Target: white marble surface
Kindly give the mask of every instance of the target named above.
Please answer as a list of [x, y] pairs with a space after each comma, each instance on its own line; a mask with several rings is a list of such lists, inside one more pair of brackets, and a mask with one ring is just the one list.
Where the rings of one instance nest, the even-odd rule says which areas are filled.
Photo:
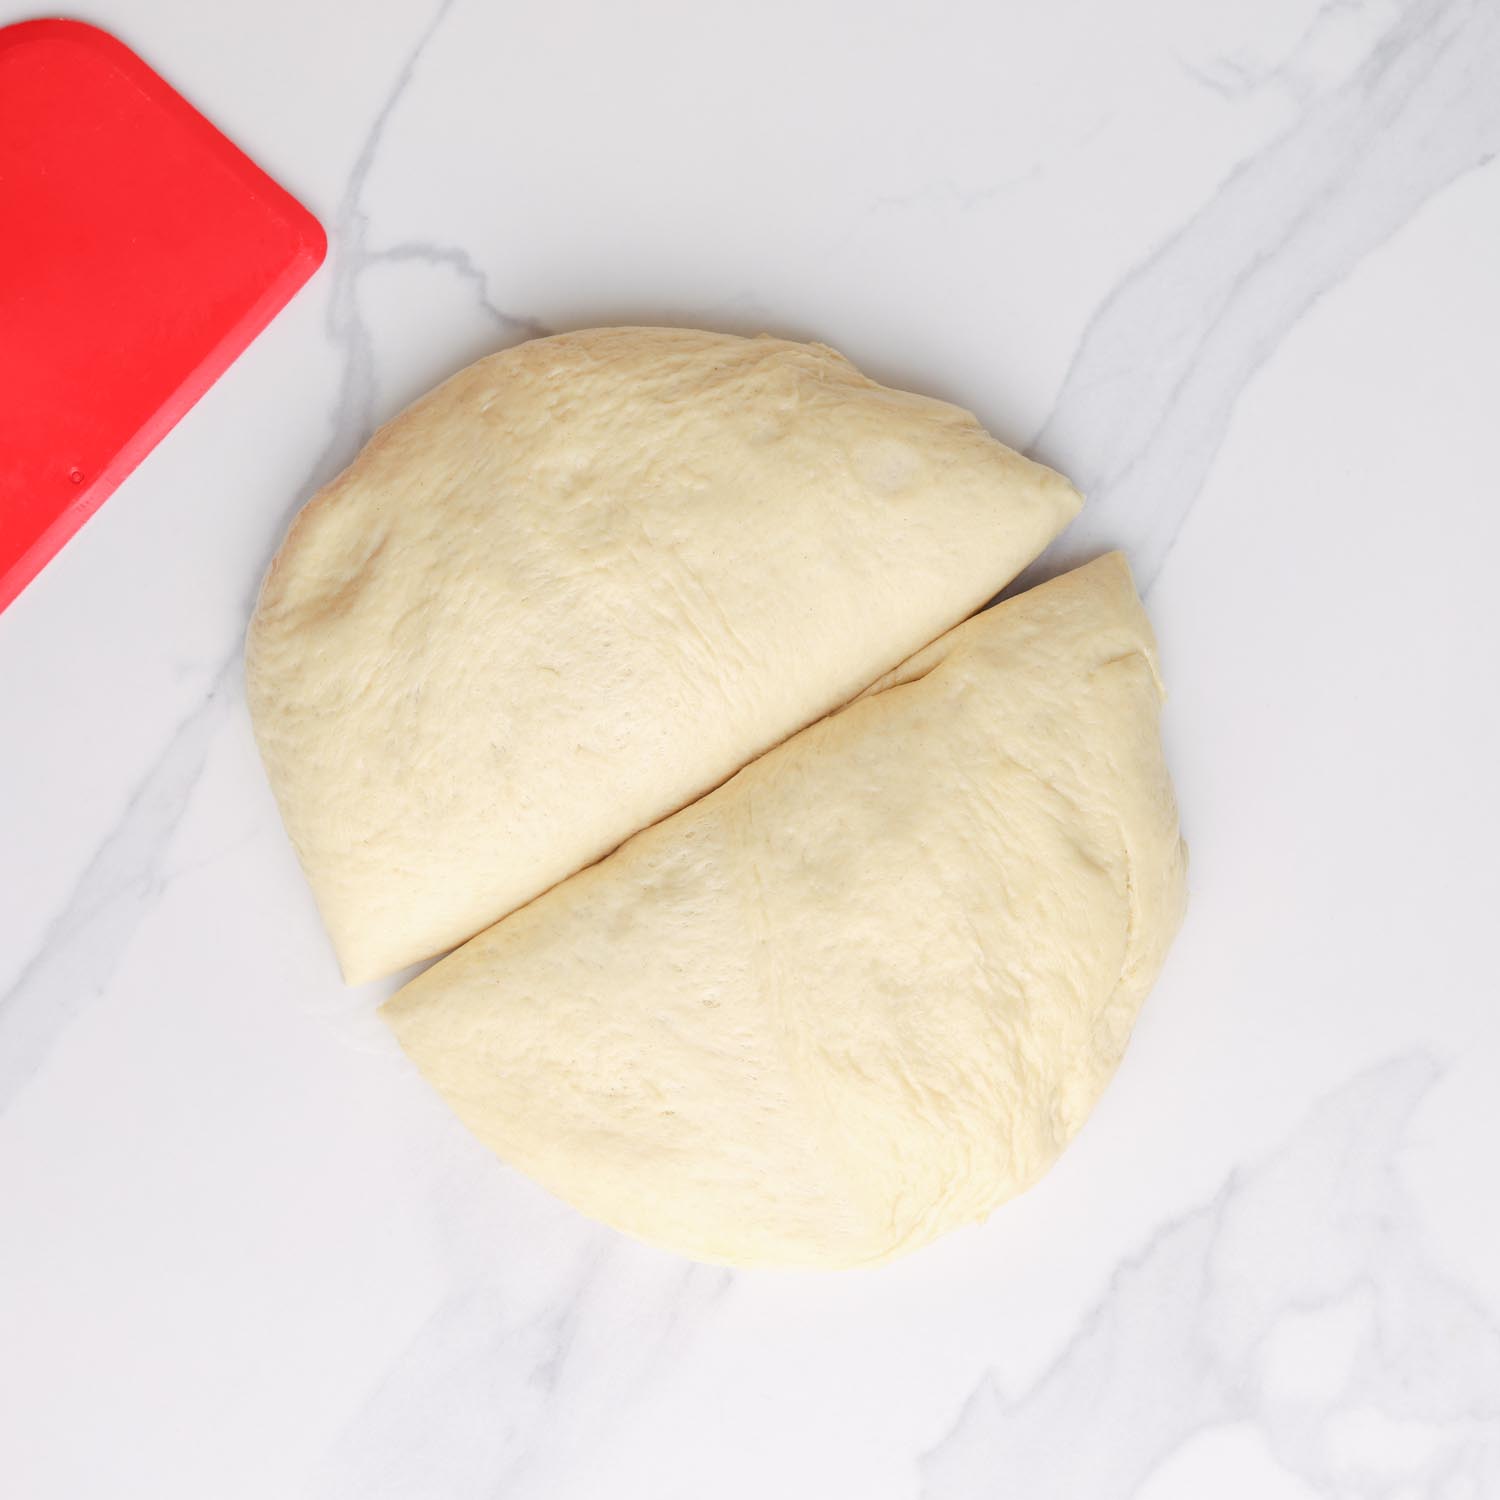
[[[1484, 1497], [1500, 1495], [1500, 987], [1495, 435], [1500, 386], [1500, 10], [1494, 0], [1316, 0], [677, 4], [125, 0], [78, 5], [137, 48], [319, 213], [333, 237], [329, 265], [5, 615], [0, 618], [0, 1487], [7, 1500], [281, 1497], [700, 1500]], [[1088, 487], [1092, 507], [1047, 564], [1123, 544], [1148, 588], [1172, 693], [1166, 730], [1193, 858], [1193, 911], [1120, 1075], [1088, 1129], [1047, 1182], [989, 1222], [883, 1271], [832, 1277], [722, 1273], [646, 1250], [584, 1221], [484, 1155], [413, 1075], [372, 1015], [381, 989], [342, 989], [248, 736], [238, 650], [257, 579], [291, 513], [381, 419], [440, 375], [534, 329], [650, 319], [822, 337], [885, 378], [954, 398]]]

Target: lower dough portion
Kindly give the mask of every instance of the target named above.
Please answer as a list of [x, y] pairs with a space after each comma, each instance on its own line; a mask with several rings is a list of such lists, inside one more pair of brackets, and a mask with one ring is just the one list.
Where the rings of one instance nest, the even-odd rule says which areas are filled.
[[979, 615], [941, 638], [845, 709], [782, 744], [713, 792], [481, 934], [402, 990], [383, 1010], [405, 1050], [480, 1140], [581, 1210], [643, 1239], [697, 1258], [735, 1265], [844, 1267], [886, 1260], [986, 1213], [1039, 1178], [1081, 1126], [1118, 1063], [1184, 909], [1185, 858], [1157, 731], [1161, 694], [1152, 636], [1123, 559], [1114, 554]]

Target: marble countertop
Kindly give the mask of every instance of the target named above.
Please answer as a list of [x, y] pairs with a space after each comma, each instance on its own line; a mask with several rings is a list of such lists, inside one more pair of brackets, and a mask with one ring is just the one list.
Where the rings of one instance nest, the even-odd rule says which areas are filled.
[[[309, 205], [331, 231], [328, 264], [2, 618], [0, 636], [0, 1490], [11, 1500], [308, 1496], [411, 1500], [915, 1500], [1500, 1496], [1500, 976], [1495, 431], [1500, 391], [1500, 5], [1459, 0], [980, 3], [559, 3], [93, 0], [77, 10], [118, 32]], [[389, 413], [470, 358], [539, 331], [630, 320], [773, 331], [829, 341], [880, 378], [951, 398], [1081, 483], [1092, 503], [1047, 566], [1123, 545], [1148, 593], [1171, 693], [1165, 732], [1193, 857], [1191, 915], [1106, 1100], [1050, 1178], [988, 1222], [881, 1271], [828, 1277], [721, 1272], [648, 1250], [584, 1220], [484, 1154], [408, 1067], [373, 1014], [383, 988], [343, 989], [257, 762], [243, 701], [239, 646], [259, 577], [293, 511]]]

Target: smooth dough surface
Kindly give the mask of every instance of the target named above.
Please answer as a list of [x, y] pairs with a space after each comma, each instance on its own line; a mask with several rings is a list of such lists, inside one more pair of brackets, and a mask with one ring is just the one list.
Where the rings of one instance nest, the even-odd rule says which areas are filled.
[[678, 330], [620, 328], [556, 336], [498, 354], [463, 371], [381, 430], [349, 469], [302, 510], [269, 572], [247, 642], [247, 685], [255, 729], [272, 786], [348, 980], [364, 981], [448, 949], [721, 781], [766, 748], [829, 711], [982, 604], [1027, 564], [1076, 512], [1080, 500], [1065, 480], [1002, 446], [957, 407], [880, 387], [827, 347]]
[[882, 1261], [980, 1216], [1037, 1180], [1079, 1129], [1116, 1066], [1183, 911], [1185, 858], [1158, 735], [1159, 688], [1153, 636], [1118, 553], [997, 606], [946, 634], [848, 707], [780, 745], [721, 787], [485, 932], [400, 991], [382, 1011], [415, 1063], [482, 1142], [580, 1209], [646, 1240], [704, 1259], [734, 1264], [840, 1267]]

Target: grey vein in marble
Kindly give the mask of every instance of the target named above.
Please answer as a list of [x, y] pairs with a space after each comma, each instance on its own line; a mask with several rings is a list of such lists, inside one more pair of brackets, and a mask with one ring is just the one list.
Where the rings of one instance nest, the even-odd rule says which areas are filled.
[[[508, 1263], [466, 1270], [350, 1421], [307, 1493], [319, 1500], [404, 1500], [416, 1494], [441, 1494], [447, 1500], [550, 1500], [583, 1457], [619, 1422], [654, 1374], [669, 1364], [690, 1332], [733, 1283], [730, 1273], [651, 1252], [560, 1211], [552, 1233], [544, 1233]], [[463, 1189], [467, 1203], [450, 1203], [451, 1244], [494, 1244], [504, 1226], [476, 1222], [472, 1191]], [[524, 1284], [540, 1274], [544, 1286]]]
[[313, 470], [309, 485], [287, 516], [288, 521], [310, 493], [343, 467], [374, 431], [376, 403], [375, 356], [373, 342], [360, 305], [360, 282], [365, 272], [384, 262], [415, 261], [456, 274], [474, 289], [481, 310], [509, 334], [545, 332], [536, 322], [503, 311], [490, 300], [485, 274], [462, 248], [409, 238], [385, 249], [369, 249], [370, 217], [364, 203], [366, 188], [391, 121], [416, 76], [422, 58], [452, 9], [456, 0], [440, 0], [428, 23], [404, 61], [359, 150], [334, 219], [330, 240], [334, 248], [329, 315], [329, 334], [345, 356], [329, 441]]
[[1396, 1495], [1500, 1495], [1500, 1329], [1483, 1304], [1429, 1257], [1395, 1166], [1411, 1117], [1436, 1077], [1431, 1060], [1415, 1054], [1373, 1069], [1329, 1097], [1267, 1160], [1231, 1176], [1213, 1201], [1170, 1224], [1121, 1268], [1048, 1372], [1029, 1390], [1008, 1394], [991, 1374], [970, 1396], [953, 1429], [922, 1461], [926, 1500], [981, 1500], [1012, 1495], [1034, 1500], [1130, 1500], [1190, 1439], [1236, 1424], [1250, 1424], [1281, 1468], [1330, 1496], [1367, 1500]]
[[223, 722], [231, 664], [227, 662], [216, 672], [203, 698], [172, 732], [166, 747], [131, 796], [121, 817], [105, 836], [63, 908], [45, 932], [41, 945], [0, 1001], [0, 1114], [42, 1066], [55, 1041], [77, 1015], [101, 994], [140, 922], [162, 891], [169, 846], [200, 781], [211, 744]]
[[[392, 117], [414, 80], [419, 62], [454, 4], [454, 0], [441, 0], [403, 62], [356, 155], [329, 237], [333, 251], [328, 323], [330, 336], [343, 355], [343, 368], [331, 422], [330, 438], [309, 479], [309, 491], [334, 475], [368, 437], [374, 426], [375, 385], [373, 340], [359, 308], [358, 281], [369, 262], [365, 246], [369, 221], [363, 202], [365, 188]], [[286, 519], [304, 502], [302, 495]]]
[[1500, 150], [1500, 7], [1485, 0], [1420, 0], [1405, 7], [1352, 75], [1311, 103], [1285, 135], [1240, 165], [1199, 212], [1113, 292], [1088, 325], [1050, 417], [1029, 451], [1069, 474], [1089, 498], [1082, 516], [1019, 588], [1116, 544], [1127, 548], [1143, 592], [1155, 581], [1215, 459], [1240, 393], [1306, 310], [1413, 216], [1438, 191]]
[[408, 240], [369, 253], [364, 264], [415, 262], [437, 269], [451, 271], [472, 288], [480, 309], [491, 322], [507, 336], [522, 334], [529, 338], [545, 336], [553, 331], [537, 320], [506, 311], [495, 304], [490, 296], [487, 275], [468, 252], [459, 247], [422, 240]]

